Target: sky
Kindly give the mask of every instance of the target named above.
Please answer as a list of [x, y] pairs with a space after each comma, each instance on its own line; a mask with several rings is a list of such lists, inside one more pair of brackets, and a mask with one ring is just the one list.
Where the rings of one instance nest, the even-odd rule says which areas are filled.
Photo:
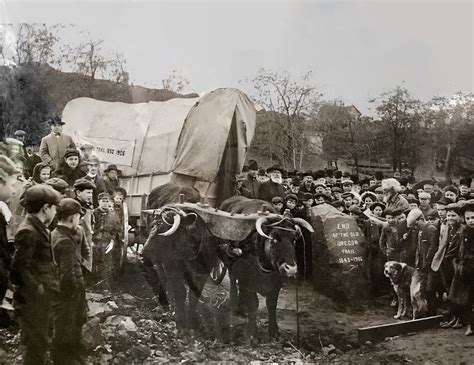
[[404, 86], [416, 97], [426, 101], [433, 96], [450, 96], [458, 91], [473, 92], [473, 1], [384, 0], [360, 1], [342, 1], [256, 0], [252, 1], [208, 0], [142, 1], [0, 0], [1, 19], [14, 23], [76, 24], [74, 28], [61, 34], [63, 41], [76, 44], [80, 42], [79, 30], [88, 31], [93, 39], [103, 39], [107, 51], [122, 53], [126, 56], [131, 82], [148, 87], [161, 87], [161, 81], [175, 69], [189, 79], [192, 91], [202, 93], [221, 87], [236, 87], [250, 93], [252, 86], [241, 81], [255, 76], [261, 67], [276, 71], [287, 70], [296, 79], [310, 70], [314, 73], [313, 82], [326, 99], [339, 99], [348, 104], [353, 104], [364, 113], [372, 114], [369, 100], [398, 85]]

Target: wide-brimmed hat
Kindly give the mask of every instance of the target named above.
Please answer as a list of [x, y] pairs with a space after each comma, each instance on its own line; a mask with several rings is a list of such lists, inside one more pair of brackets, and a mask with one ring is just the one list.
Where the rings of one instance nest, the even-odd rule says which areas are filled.
[[274, 165], [270, 167], [266, 170], [267, 173], [271, 173], [273, 171], [279, 171], [282, 175], [283, 173], [283, 168], [281, 168], [281, 167], [277, 165]]
[[92, 165], [96, 165], [100, 164], [100, 162], [99, 158], [95, 155], [91, 155], [87, 161], [85, 162], [88, 164]]
[[106, 172], [111, 171], [113, 170], [117, 172], [119, 174], [121, 174], [122, 171], [118, 169], [116, 165], [115, 164], [111, 164], [103, 171]]
[[372, 212], [374, 209], [374, 208], [378, 206], [379, 207], [383, 210], [387, 209], [386, 208], [386, 205], [384, 203], [380, 202], [375, 202], [371, 204], [369, 208]]

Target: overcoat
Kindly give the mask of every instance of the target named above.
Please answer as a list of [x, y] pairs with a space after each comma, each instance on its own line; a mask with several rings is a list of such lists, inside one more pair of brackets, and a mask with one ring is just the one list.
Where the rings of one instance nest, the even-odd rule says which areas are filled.
[[52, 168], [54, 170], [58, 168], [60, 162], [63, 158], [67, 149], [70, 148], [76, 148], [75, 144], [72, 138], [68, 135], [63, 134], [57, 135], [50, 133], [50, 134], [42, 138], [40, 146], [39, 151], [40, 156], [43, 162], [49, 164]]

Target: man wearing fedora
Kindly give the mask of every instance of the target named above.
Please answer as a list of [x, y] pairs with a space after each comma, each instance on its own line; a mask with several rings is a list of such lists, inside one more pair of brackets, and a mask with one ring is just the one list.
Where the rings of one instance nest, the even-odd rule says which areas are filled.
[[285, 191], [282, 185], [282, 177], [283, 169], [277, 165], [275, 165], [267, 169], [266, 173], [270, 175], [270, 179], [261, 185], [259, 191], [259, 198], [266, 201], [271, 202], [273, 198], [278, 196], [284, 198]]
[[58, 115], [49, 119], [48, 122], [51, 128], [51, 133], [42, 138], [39, 151], [40, 156], [43, 162], [49, 164], [52, 168], [54, 170], [58, 168], [59, 164], [63, 159], [67, 149], [76, 148], [75, 144], [71, 136], [62, 133], [62, 127], [65, 123]]
[[249, 199], [250, 198], [255, 199], [259, 199], [259, 192], [260, 184], [256, 178], [258, 170], [258, 165], [256, 161], [254, 160], [249, 160], [248, 167], [248, 171], [246, 179], [242, 182], [242, 187], [249, 191], [250, 193]]
[[93, 192], [93, 204], [94, 208], [98, 208], [98, 195], [103, 192], [108, 192], [108, 185], [104, 178], [99, 175], [99, 166], [100, 162], [98, 157], [95, 155], [91, 155], [87, 161], [88, 170], [87, 174], [84, 178], [94, 183], [95, 187], [96, 187]]
[[121, 170], [119, 170], [115, 164], [110, 164], [104, 171], [104, 180], [106, 184], [106, 191], [110, 194], [111, 194], [117, 190], [120, 186], [119, 179], [119, 175], [121, 174]]

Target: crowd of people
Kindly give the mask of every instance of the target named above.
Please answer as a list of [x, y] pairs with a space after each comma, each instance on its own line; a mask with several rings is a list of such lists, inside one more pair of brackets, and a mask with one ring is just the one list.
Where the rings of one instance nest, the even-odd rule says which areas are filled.
[[49, 345], [51, 342], [51, 356], [54, 364], [67, 364], [82, 363], [81, 329], [87, 318], [86, 288], [94, 286], [116, 275], [119, 269], [125, 231], [123, 203], [127, 193], [119, 184], [119, 171], [115, 165], [109, 165], [102, 172], [99, 159], [94, 153], [94, 146], [86, 143], [78, 148], [71, 137], [62, 133], [63, 121], [60, 117], [53, 117], [48, 121], [52, 132], [42, 139], [38, 155], [25, 149], [26, 132], [16, 131], [13, 138], [6, 138], [0, 146], [0, 303], [4, 300], [8, 288], [13, 289], [13, 305], [25, 348], [23, 360], [25, 364], [46, 364]]
[[[427, 299], [428, 313], [433, 315], [444, 310], [448, 319], [440, 325], [445, 328], [460, 328], [467, 326], [466, 335], [472, 335], [474, 320], [471, 309], [474, 297], [474, 191], [471, 187], [472, 177], [461, 178], [458, 183], [427, 180], [416, 182], [413, 176], [402, 176], [398, 173], [386, 178], [380, 172], [363, 178], [339, 171], [325, 170], [289, 173], [277, 165], [264, 170], [260, 168], [255, 160], [250, 160], [243, 173], [237, 176], [235, 194], [270, 201], [277, 211], [310, 221], [310, 208], [322, 204], [328, 204], [341, 212], [354, 217], [365, 236], [366, 250], [364, 270], [373, 295], [383, 294], [387, 289], [388, 280], [384, 276], [384, 263], [390, 261], [404, 263], [418, 270], [423, 278], [422, 290]], [[303, 257], [312, 257], [312, 253], [308, 251], [303, 254], [303, 250], [311, 250], [311, 245], [300, 247], [296, 245], [299, 272], [307, 277], [311, 275], [311, 262], [304, 262]], [[396, 295], [390, 305], [396, 306]], [[308, 267], [309, 271], [300, 269]]]
[[[44, 364], [52, 335], [52, 359], [55, 364], [81, 363], [80, 329], [86, 320], [85, 289], [109, 278], [117, 270], [124, 233], [123, 203], [127, 193], [119, 184], [120, 170], [113, 164], [101, 171], [100, 159], [94, 154], [94, 146], [84, 143], [78, 149], [72, 138], [62, 132], [63, 121], [59, 116], [49, 119], [51, 133], [42, 139], [38, 155], [25, 148], [26, 132], [18, 131], [0, 145], [0, 303], [9, 287], [14, 289], [13, 303], [25, 347], [24, 364]], [[366, 248], [365, 273], [375, 296], [387, 289], [387, 279], [382, 275], [385, 261], [403, 262], [419, 270], [424, 275], [423, 287], [432, 315], [446, 304], [449, 318], [441, 326], [456, 328], [468, 326], [466, 334], [471, 336], [473, 321], [471, 309], [474, 296], [474, 204], [470, 178], [462, 178], [459, 183], [428, 181], [417, 182], [410, 176], [385, 177], [380, 173], [363, 178], [336, 170], [325, 170], [288, 173], [279, 166], [261, 169], [255, 160], [250, 160], [236, 179], [235, 194], [270, 202], [277, 212], [310, 221], [312, 207], [326, 203], [341, 213], [354, 217], [365, 236]], [[304, 278], [311, 277], [311, 245], [297, 246], [298, 267]]]

